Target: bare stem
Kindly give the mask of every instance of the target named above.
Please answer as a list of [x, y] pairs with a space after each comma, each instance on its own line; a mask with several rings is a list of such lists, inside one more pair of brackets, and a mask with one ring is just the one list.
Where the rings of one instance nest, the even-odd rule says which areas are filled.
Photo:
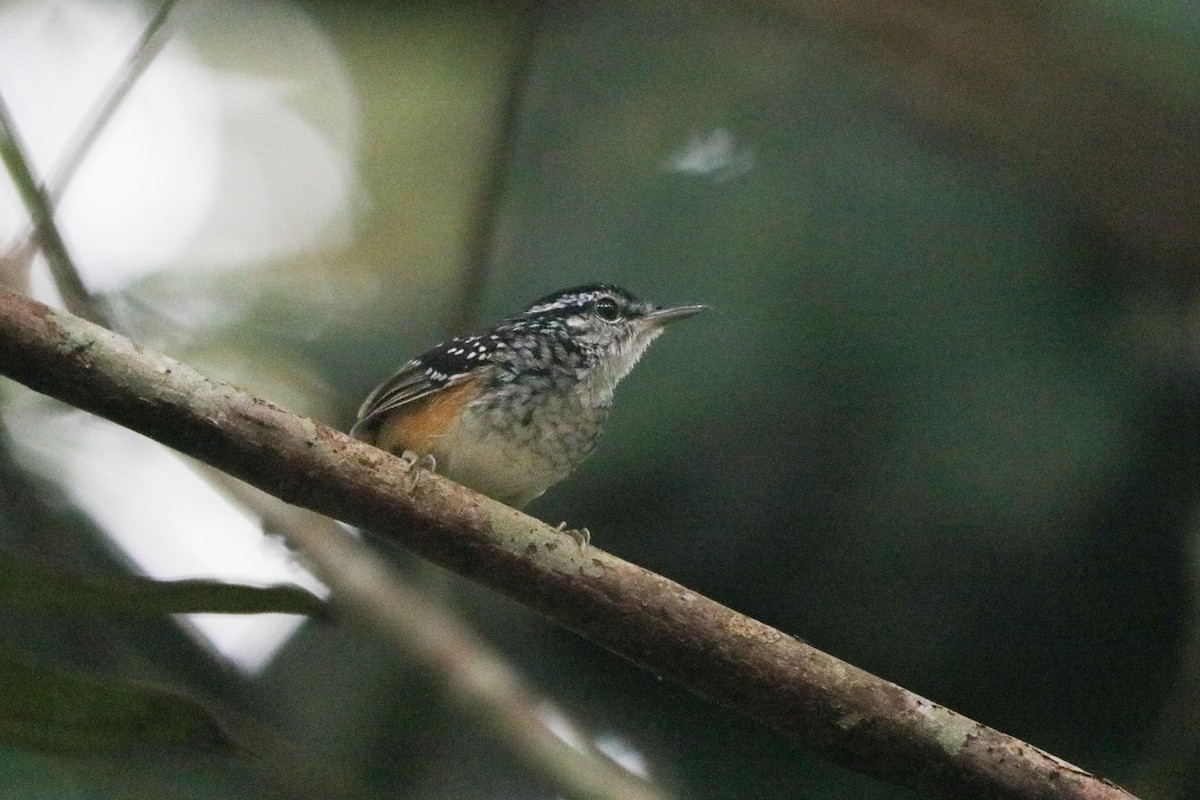
[[65, 149], [61, 160], [43, 184], [45, 193], [51, 205], [56, 207], [61, 200], [77, 170], [96, 141], [138, 80], [157, 56], [170, 38], [171, 30], [166, 24], [178, 0], [164, 0], [114, 77], [79, 127]]
[[36, 237], [47, 260], [52, 276], [67, 307], [74, 312], [93, 320], [104, 322], [107, 316], [96, 299], [87, 290], [71, 258], [54, 220], [53, 205], [42, 187], [33, 175], [26, 149], [20, 139], [8, 106], [0, 94], [0, 155], [31, 218]]
[[459, 303], [447, 331], [447, 336], [457, 336], [478, 326], [483, 295], [493, 257], [492, 251], [500, 218], [499, 205], [511, 149], [517, 130], [526, 90], [542, 27], [546, 23], [548, 0], [533, 0], [522, 12], [522, 21], [515, 36], [509, 67], [505, 97], [497, 121], [488, 174], [475, 202], [474, 223], [467, 249]]
[[17, 134], [14, 121], [0, 98], [0, 119], [4, 127], [4, 161], [31, 216], [32, 225], [4, 257], [0, 277], [8, 284], [20, 287], [26, 285], [30, 263], [39, 246], [46, 256], [57, 288], [70, 309], [95, 321], [107, 322], [105, 313], [99, 302], [89, 294], [63, 242], [54, 220], [54, 209], [61, 201], [79, 167], [130, 91], [170, 38], [170, 29], [166, 24], [178, 0], [164, 0], [109, 85], [92, 108], [65, 148], [61, 161], [46, 180], [39, 184], [33, 176], [31, 164]]

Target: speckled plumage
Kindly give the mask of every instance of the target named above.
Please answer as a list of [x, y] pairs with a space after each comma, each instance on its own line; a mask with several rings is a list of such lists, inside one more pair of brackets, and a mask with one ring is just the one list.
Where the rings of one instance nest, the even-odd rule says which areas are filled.
[[[694, 306], [660, 310], [617, 287], [596, 283], [550, 294], [485, 333], [461, 337], [438, 345], [402, 366], [395, 376], [375, 390], [362, 405], [353, 434], [398, 453], [407, 450], [435, 456], [439, 473], [519, 508], [563, 478], [592, 451], [611, 407], [614, 387], [628, 373], [667, 321], [692, 315], [703, 308]], [[460, 389], [462, 407], [446, 422], [430, 422], [437, 396], [455, 387]], [[439, 427], [435, 436], [427, 435], [430, 423]]]

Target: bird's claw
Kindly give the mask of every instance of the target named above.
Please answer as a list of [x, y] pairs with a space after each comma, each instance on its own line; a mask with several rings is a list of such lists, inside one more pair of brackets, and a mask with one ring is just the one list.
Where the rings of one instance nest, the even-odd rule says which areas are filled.
[[[436, 469], [436, 460], [434, 456], [430, 454], [419, 455], [414, 451], [410, 450], [406, 450], [399, 456], [406, 466], [406, 470], [410, 472], [415, 468], [420, 468], [433, 473]], [[419, 481], [421, 473], [417, 473], [415, 481]], [[414, 488], [418, 484], [414, 482]]]
[[421, 455], [412, 450], [406, 450], [398, 457], [406, 463], [407, 469], [411, 470], [415, 467], [419, 467], [432, 472], [436, 471], [436, 460], [434, 456], [430, 454]]
[[574, 539], [581, 551], [585, 550], [590, 544], [590, 532], [588, 528], [572, 529], [567, 528], [567, 523], [564, 521], [557, 526], [556, 530], [564, 533]]

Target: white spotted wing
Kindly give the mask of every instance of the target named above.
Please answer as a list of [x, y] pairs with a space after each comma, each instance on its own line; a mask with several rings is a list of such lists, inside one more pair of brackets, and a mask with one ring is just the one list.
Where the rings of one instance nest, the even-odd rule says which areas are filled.
[[359, 409], [357, 421], [351, 431], [351, 435], [357, 435], [396, 409], [439, 391], [458, 385], [471, 377], [502, 345], [499, 337], [492, 335], [473, 335], [459, 338], [440, 344], [402, 366], [399, 371], [370, 394]]

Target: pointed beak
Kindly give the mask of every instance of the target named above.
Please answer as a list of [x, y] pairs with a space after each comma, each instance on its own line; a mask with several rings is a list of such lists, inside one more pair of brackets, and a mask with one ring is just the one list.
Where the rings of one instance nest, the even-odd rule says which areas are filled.
[[687, 305], [667, 308], [657, 309], [643, 316], [643, 321], [652, 327], [661, 327], [671, 322], [693, 316], [707, 309], [708, 305]]

